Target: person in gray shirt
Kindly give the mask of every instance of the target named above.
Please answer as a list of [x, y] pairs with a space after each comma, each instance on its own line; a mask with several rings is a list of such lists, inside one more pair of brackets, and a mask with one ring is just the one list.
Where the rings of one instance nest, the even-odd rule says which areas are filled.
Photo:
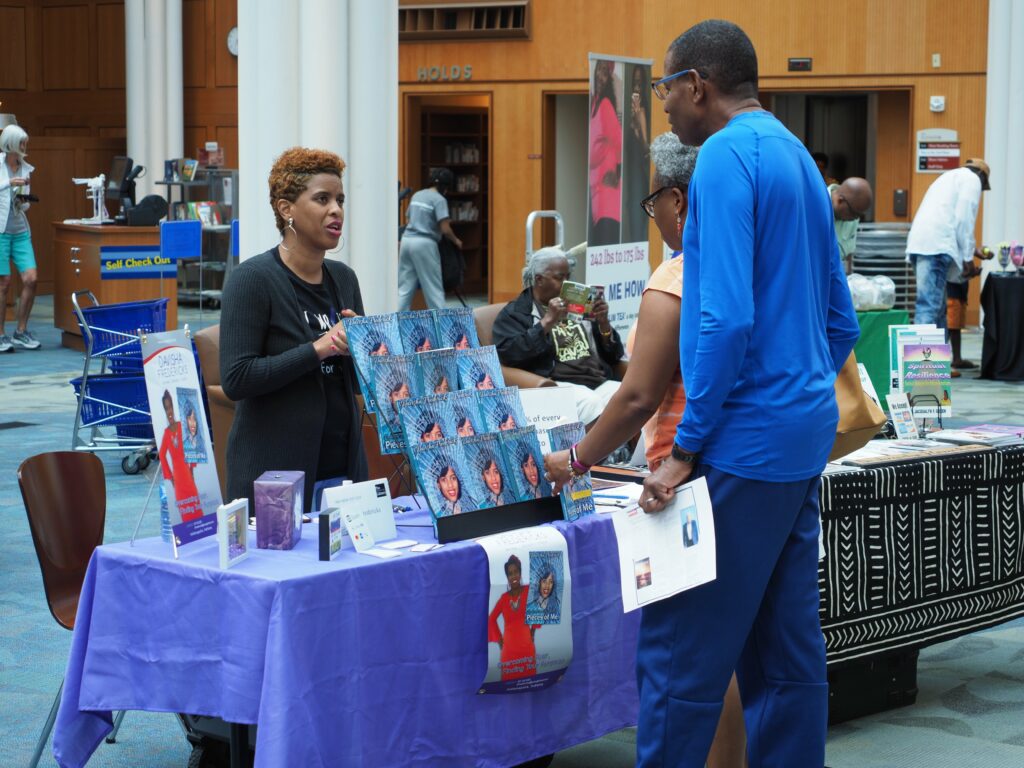
[[419, 287], [429, 308], [436, 309], [445, 307], [445, 296], [438, 243], [444, 236], [461, 250], [463, 243], [452, 230], [447, 201], [444, 195], [453, 186], [454, 178], [452, 172], [445, 168], [434, 168], [430, 174], [429, 187], [416, 192], [411, 198], [407, 212], [408, 224], [403, 234], [400, 246], [398, 283], [399, 309], [403, 311], [410, 309], [414, 292]]

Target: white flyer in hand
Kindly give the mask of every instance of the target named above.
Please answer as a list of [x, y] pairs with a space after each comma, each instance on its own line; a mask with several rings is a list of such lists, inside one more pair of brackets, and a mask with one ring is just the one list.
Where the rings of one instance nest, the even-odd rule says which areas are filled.
[[712, 581], [716, 578], [715, 530], [710, 499], [705, 478], [699, 478], [678, 488], [672, 502], [661, 513], [647, 514], [638, 506], [611, 514], [618, 545], [622, 597], [624, 612], [667, 598], [687, 589]]

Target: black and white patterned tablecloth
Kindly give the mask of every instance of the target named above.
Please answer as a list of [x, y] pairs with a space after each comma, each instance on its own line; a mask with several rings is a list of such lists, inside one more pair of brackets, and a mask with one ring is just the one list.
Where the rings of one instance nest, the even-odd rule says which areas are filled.
[[1004, 622], [1024, 614], [1024, 446], [941, 460], [935, 459], [822, 477], [821, 506], [826, 556], [819, 570], [822, 625], [830, 664], [902, 648], [921, 647]]

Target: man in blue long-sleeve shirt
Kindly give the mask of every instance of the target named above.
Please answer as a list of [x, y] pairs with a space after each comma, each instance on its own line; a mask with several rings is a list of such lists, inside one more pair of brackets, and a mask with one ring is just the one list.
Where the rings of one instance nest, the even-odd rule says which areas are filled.
[[757, 101], [757, 56], [749, 39], [736, 24], [706, 20], [672, 42], [665, 59], [666, 76], [654, 87], [681, 142], [702, 147], [689, 190], [690, 207], [684, 235], [684, 288], [680, 334], [680, 358], [688, 402], [670, 457], [646, 482], [641, 504], [647, 513], [662, 510], [679, 484], [704, 475], [715, 512], [717, 580], [644, 609], [638, 655], [641, 710], [638, 743], [638, 766], [703, 766], [730, 676], [736, 670], [744, 706], [750, 767], [821, 768], [828, 712], [825, 655], [817, 609], [818, 480], [833, 443], [838, 416], [833, 380], [858, 339], [858, 327], [835, 239], [832, 206], [814, 162], [802, 144]]

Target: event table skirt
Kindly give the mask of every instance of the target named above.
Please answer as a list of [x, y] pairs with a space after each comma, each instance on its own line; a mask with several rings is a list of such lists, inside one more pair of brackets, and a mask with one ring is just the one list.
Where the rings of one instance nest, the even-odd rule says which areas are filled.
[[[249, 560], [228, 571], [218, 570], [216, 548], [199, 547], [175, 562], [167, 544], [155, 540], [98, 547], [86, 575], [54, 739], [54, 752], [62, 766], [82, 766], [110, 728], [110, 710], [129, 709], [205, 714], [240, 723], [258, 723], [256, 765], [505, 766], [548, 754], [636, 722], [638, 704], [634, 660], [640, 612], [623, 615], [613, 527], [607, 515], [572, 523], [554, 523], [566, 537], [572, 576], [574, 658], [563, 680], [545, 691], [507, 695], [477, 695], [486, 665], [487, 562], [483, 549], [469, 541], [382, 562], [347, 551], [331, 564], [318, 562], [312, 525], [293, 552], [253, 551]], [[939, 642], [1024, 615], [1024, 447], [825, 476], [820, 487], [826, 556], [819, 569], [822, 626], [830, 665]], [[433, 533], [424, 514], [409, 514], [400, 519], [399, 536], [430, 541]]]
[[982, 378], [1012, 381], [1024, 381], [1024, 276], [990, 274], [986, 280], [981, 297], [981, 305], [984, 312], [984, 329], [981, 372]]

